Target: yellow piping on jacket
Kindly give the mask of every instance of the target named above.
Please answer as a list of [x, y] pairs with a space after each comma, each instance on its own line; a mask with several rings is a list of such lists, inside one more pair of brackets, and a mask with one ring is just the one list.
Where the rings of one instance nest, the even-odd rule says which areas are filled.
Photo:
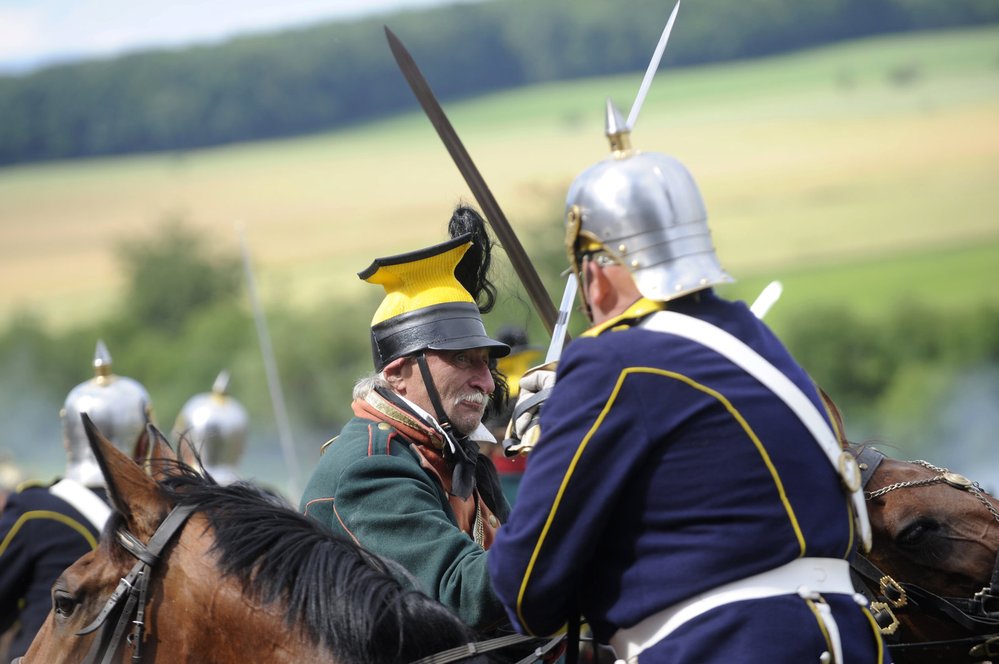
[[35, 510], [26, 512], [20, 516], [0, 544], [0, 557], [4, 554], [10, 543], [24, 524], [33, 519], [50, 519], [64, 524], [76, 531], [85, 539], [92, 549], [97, 549], [97, 541], [86, 527], [71, 517], [65, 515], [57, 512], [46, 510]]
[[567, 487], [578, 461], [589, 442], [611, 410], [626, 379], [632, 374], [648, 374], [657, 375], [680, 381], [718, 400], [740, 425], [754, 444], [772, 477], [799, 544], [799, 557], [805, 553], [804, 537], [792, 507], [788, 500], [782, 483], [770, 458], [758, 437], [738, 411], [727, 399], [718, 392], [686, 376], [675, 372], [649, 367], [628, 367], [621, 372], [603, 409], [575, 452], [559, 488], [545, 524], [527, 566], [517, 598], [517, 614], [521, 626], [530, 632], [523, 615], [523, 601], [532, 572]]

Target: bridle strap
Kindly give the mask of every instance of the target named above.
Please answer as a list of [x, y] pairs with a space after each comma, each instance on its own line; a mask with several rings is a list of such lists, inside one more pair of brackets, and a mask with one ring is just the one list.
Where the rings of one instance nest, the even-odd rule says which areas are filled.
[[[157, 563], [164, 548], [180, 530], [195, 509], [194, 505], [177, 505], [160, 524], [148, 543], [144, 544], [128, 531], [120, 530], [115, 533], [119, 544], [138, 560], [130, 571], [120, 582], [96, 618], [87, 626], [77, 632], [77, 636], [82, 636], [101, 629], [83, 664], [110, 664], [123, 639], [125, 630], [129, 624], [133, 625], [133, 631], [127, 638], [133, 648], [132, 661], [136, 663], [141, 661], [141, 645], [144, 628], [144, 619], [150, 575]], [[108, 618], [117, 614], [118, 620], [110, 637]]]
[[969, 632], [977, 634], [993, 633], [999, 629], [999, 616], [989, 615], [981, 611], [975, 611], [975, 599], [946, 598], [926, 590], [917, 585], [908, 583], [897, 583], [865, 557], [858, 555], [851, 565], [854, 571], [874, 584], [881, 586], [881, 595], [874, 599], [897, 609], [902, 608], [910, 604], [922, 612], [951, 620]]
[[856, 458], [861, 474], [861, 487], [865, 488], [886, 456], [874, 447], [868, 446], [864, 446], [856, 456]]
[[[537, 638], [516, 634], [511, 634], [483, 641], [467, 643], [414, 661], [409, 664], [447, 664], [460, 661], [484, 653], [489, 652], [513, 645], [535, 640]], [[559, 636], [551, 639], [545, 645], [538, 648], [525, 658], [518, 660], [515, 664], [527, 664], [539, 660], [556, 647], [565, 637]]]
[[[872, 612], [880, 627], [889, 627], [881, 622], [887, 617], [896, 622], [895, 611], [909, 607], [924, 613], [949, 620], [974, 635], [967, 638], [917, 643], [890, 643], [889, 647], [895, 660], [908, 662], [960, 664], [966, 662], [984, 662], [999, 656], [999, 607], [989, 606], [999, 600], [999, 563], [998, 559], [988, 586], [969, 599], [943, 597], [910, 583], [899, 583], [887, 575], [864, 556], [857, 553], [851, 561], [851, 568], [855, 574], [880, 587], [880, 595], [872, 597]], [[977, 484], [924, 462], [916, 462], [941, 474], [927, 482], [927, 480], [895, 484], [865, 496], [869, 499], [896, 489], [941, 482], [976, 494], [998, 521], [999, 516], [986, 500]], [[872, 447], [864, 447], [856, 456], [861, 470], [862, 486], [866, 487], [877, 468], [886, 456]], [[887, 635], [895, 633], [893, 628]]]
[[932, 641], [891, 645], [890, 649], [893, 660], [910, 664], [970, 664], [990, 662], [999, 656], [999, 635], [981, 635], [972, 637], [942, 641]]

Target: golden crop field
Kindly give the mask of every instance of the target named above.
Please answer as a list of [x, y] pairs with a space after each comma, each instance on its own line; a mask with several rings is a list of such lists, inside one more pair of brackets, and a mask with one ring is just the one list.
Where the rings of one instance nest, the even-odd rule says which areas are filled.
[[[764, 60], [660, 71], [632, 136], [636, 148], [673, 153], [690, 168], [702, 188], [721, 260], [734, 275], [755, 278], [959, 250], [999, 246], [999, 30], [995, 27], [873, 39]], [[264, 298], [306, 306], [332, 294], [352, 298], [363, 287], [354, 275], [374, 258], [438, 242], [453, 204], [473, 198], [414, 100], [412, 114], [315, 136], [169, 154], [71, 161], [0, 169], [0, 321], [26, 306], [55, 324], [85, 320], [110, 308], [122, 282], [113, 253], [117, 241], [152, 232], [166, 218], [178, 215], [210, 236], [216, 248], [238, 253], [237, 222], [244, 226]], [[632, 75], [534, 87], [444, 106], [454, 126], [528, 248], [543, 225], [559, 225], [564, 193], [573, 177], [608, 152], [603, 133], [603, 100], [610, 95], [626, 115], [642, 76]], [[990, 275], [971, 275], [960, 284], [980, 283], [982, 296], [994, 298]], [[919, 290], [920, 281], [906, 278], [896, 288]]]

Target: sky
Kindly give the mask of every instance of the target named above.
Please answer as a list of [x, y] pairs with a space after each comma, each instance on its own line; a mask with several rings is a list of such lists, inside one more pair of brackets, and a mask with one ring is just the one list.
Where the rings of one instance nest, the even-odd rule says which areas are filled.
[[0, 0], [0, 74], [23, 73], [47, 64], [84, 58], [103, 57], [146, 48], [167, 47], [218, 42], [239, 34], [270, 31], [332, 19], [346, 19], [404, 9], [413, 9], [468, 0], [165, 0]]

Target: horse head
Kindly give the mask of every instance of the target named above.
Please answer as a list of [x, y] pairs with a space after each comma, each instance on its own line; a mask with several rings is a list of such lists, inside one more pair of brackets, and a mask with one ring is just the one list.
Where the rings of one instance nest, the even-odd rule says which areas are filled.
[[943, 641], [999, 632], [999, 578], [995, 578], [999, 551], [999, 501], [986, 494], [976, 482], [924, 461], [900, 461], [886, 457], [872, 448], [861, 447], [857, 450], [866, 481], [864, 486], [874, 543], [866, 559], [875, 569], [866, 568], [862, 557], [854, 567], [861, 571], [869, 590], [882, 602], [873, 607], [891, 617], [883, 622], [889, 641], [897, 643]]
[[[114, 510], [97, 549], [79, 559], [59, 577], [52, 589], [53, 608], [22, 662], [37, 663], [118, 661], [126, 658], [122, 651], [131, 649], [133, 660], [227, 662], [263, 658], [282, 662], [301, 656], [305, 661], [334, 662], [333, 656], [323, 652], [299, 631], [284, 625], [284, 614], [278, 607], [244, 602], [238, 580], [219, 576], [207, 520], [200, 514], [178, 519], [174, 531], [156, 539], [161, 527], [175, 511], [175, 502], [159, 483], [182, 467], [160, 432], [151, 427], [143, 467], [115, 448], [84, 414], [86, 433], [106, 480], [108, 495]], [[248, 621], [252, 628], [240, 628], [238, 619]], [[140, 597], [133, 592], [139, 586], [147, 588]], [[130, 623], [142, 623], [143, 629], [135, 630]], [[134, 621], [126, 613], [136, 611]], [[236, 616], [237, 604], [244, 607]]]
[[[100, 612], [111, 592], [127, 574], [130, 563], [105, 535], [98, 549], [83, 556], [57, 579], [52, 589], [52, 610], [23, 661], [28, 662], [83, 662], [94, 637], [82, 638], [77, 637]], [[156, 487], [155, 482], [129, 457], [116, 449], [97, 429], [88, 416], [83, 415], [83, 422], [92, 448], [106, 480], [108, 495], [117, 514], [117, 521], [137, 537], [147, 541], [170, 508]]]
[[248, 484], [221, 486], [183, 460], [197, 460], [192, 447], [176, 455], [160, 432], [150, 426], [148, 445], [139, 463], [116, 449], [84, 414], [85, 430], [104, 475], [113, 510], [97, 549], [79, 559], [59, 577], [52, 589], [53, 609], [20, 664], [120, 662], [130, 654], [132, 662], [194, 662], [210, 664], [251, 661], [380, 664], [417, 660], [474, 641], [474, 634], [450, 611], [392, 573], [392, 565], [293, 510], [279, 497]]

